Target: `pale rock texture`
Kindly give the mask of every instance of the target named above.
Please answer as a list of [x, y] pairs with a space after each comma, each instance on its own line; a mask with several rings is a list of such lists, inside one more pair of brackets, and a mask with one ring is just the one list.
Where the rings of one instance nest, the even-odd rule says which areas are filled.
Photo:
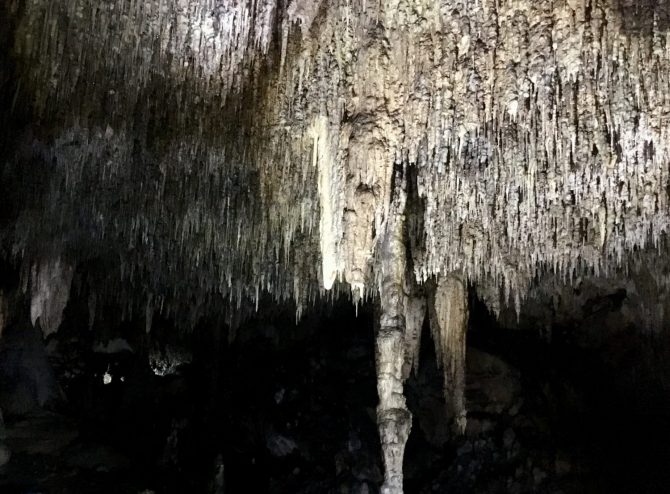
[[380, 289], [380, 315], [379, 326], [376, 337], [376, 351], [377, 385], [379, 400], [377, 411], [377, 419], [385, 469], [384, 480], [381, 492], [385, 494], [399, 494], [403, 492], [403, 476], [402, 471], [405, 445], [411, 429], [412, 417], [406, 405], [403, 389], [404, 376], [403, 372], [406, 356], [405, 332], [406, 324], [404, 309], [406, 296], [405, 292], [406, 252], [402, 237], [405, 201], [405, 191], [399, 187], [392, 206], [395, 212], [386, 226], [382, 249]]
[[57, 331], [62, 321], [63, 313], [68, 301], [74, 269], [59, 258], [42, 260], [33, 265], [31, 272], [31, 293], [30, 312], [31, 322], [35, 327], [39, 319], [39, 324], [45, 337]]
[[[423, 214], [423, 231], [411, 253], [415, 278], [421, 283], [441, 273], [460, 272], [465, 280], [492, 287], [493, 305], [520, 305], [534, 276], [548, 271], [563, 280], [626, 269], [630, 252], [645, 247], [664, 249], [668, 220], [668, 82], [667, 5], [616, 8], [606, 0], [587, 3], [513, 0], [507, 2], [438, 0], [372, 2], [361, 0], [303, 1], [183, 0], [113, 3], [29, 0], [22, 10], [12, 1], [7, 11], [17, 17], [12, 51], [20, 80], [14, 102], [34, 101], [34, 112], [53, 125], [48, 139], [34, 133], [23, 146], [29, 155], [49, 162], [46, 193], [20, 216], [12, 240], [15, 252], [26, 253], [42, 239], [66, 250], [87, 241], [79, 256], [101, 249], [118, 258], [117, 269], [99, 289], [99, 297], [124, 300], [131, 287], [153, 297], [154, 307], [163, 315], [183, 314], [188, 324], [222, 295], [234, 311], [267, 291], [277, 300], [295, 299], [298, 313], [340, 280], [348, 283], [355, 298], [371, 295], [375, 255], [389, 210], [394, 165], [415, 167]], [[146, 310], [145, 303], [126, 306], [129, 315]]]
[[439, 279], [433, 298], [434, 305], [431, 314], [431, 332], [435, 343], [438, 366], [443, 369], [445, 398], [449, 408], [448, 412], [454, 423], [455, 429], [461, 433], [465, 431], [466, 425], [465, 381], [466, 351], [466, 336], [468, 321], [468, 295], [464, 282], [454, 274]]

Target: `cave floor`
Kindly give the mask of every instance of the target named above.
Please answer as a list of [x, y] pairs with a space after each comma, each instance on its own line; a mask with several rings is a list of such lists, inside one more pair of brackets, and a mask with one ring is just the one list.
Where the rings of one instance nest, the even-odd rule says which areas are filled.
[[0, 472], [0, 492], [8, 494], [68, 494], [72, 493], [109, 494], [123, 492], [145, 493], [142, 471], [137, 471], [127, 457], [107, 445], [88, 441], [83, 438], [73, 420], [60, 414], [48, 412], [41, 412], [6, 424], [6, 442], [12, 452], [11, 460]]
[[[372, 315], [345, 310], [333, 317], [308, 319], [296, 327], [288, 321], [257, 322], [231, 342], [203, 331], [191, 344], [194, 361], [174, 375], [156, 376], [139, 352], [78, 357], [78, 362], [88, 362], [75, 372], [70, 364], [63, 366], [64, 347], [50, 355], [66, 402], [53, 410], [5, 417], [6, 443], [12, 452], [11, 461], [0, 470], [1, 494], [163, 494], [206, 493], [375, 494], [383, 474], [375, 417], [376, 399]], [[668, 412], [661, 388], [642, 378], [631, 392], [620, 366], [606, 366], [590, 352], [546, 343], [535, 337], [503, 330], [472, 332], [468, 347], [467, 370], [468, 425], [464, 436], [453, 437], [446, 418], [442, 383], [428, 329], [424, 328], [420, 370], [406, 381], [406, 397], [414, 419], [404, 462], [406, 494], [453, 493], [500, 494], [670, 493], [664, 466], [670, 458]], [[225, 483], [216, 483], [220, 465]], [[105, 368], [111, 373], [111, 382], [104, 383]]]

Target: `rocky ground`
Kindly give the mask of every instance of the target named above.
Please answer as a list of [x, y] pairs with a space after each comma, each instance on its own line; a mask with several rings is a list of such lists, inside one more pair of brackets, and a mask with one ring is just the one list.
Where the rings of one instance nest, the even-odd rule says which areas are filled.
[[[241, 329], [233, 342], [210, 327], [180, 341], [164, 341], [159, 348], [116, 331], [105, 343], [72, 335], [66, 328], [42, 347], [29, 329], [16, 328], [3, 335], [0, 358], [4, 362], [1, 400], [6, 415], [0, 447], [0, 491], [4, 493], [245, 493], [376, 493], [383, 476], [375, 420], [376, 399], [372, 315], [364, 308], [356, 319], [353, 309], [338, 307], [329, 315], [307, 316], [298, 327], [282, 316], [253, 321]], [[626, 386], [617, 384], [615, 371], [586, 350], [547, 342], [525, 332], [496, 329], [486, 315], [474, 314], [467, 356], [468, 425], [464, 436], [454, 437], [445, 419], [441, 377], [426, 327], [419, 371], [406, 384], [407, 401], [415, 420], [405, 456], [406, 493], [505, 493], [664, 492], [669, 483], [663, 475], [668, 430], [658, 388], [638, 392], [649, 400], [646, 416], [626, 396]]]

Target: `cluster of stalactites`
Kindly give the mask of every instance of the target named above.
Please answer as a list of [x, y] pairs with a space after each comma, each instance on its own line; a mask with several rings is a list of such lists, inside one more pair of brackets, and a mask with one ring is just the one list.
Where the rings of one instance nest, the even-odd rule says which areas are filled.
[[437, 272], [461, 271], [471, 279], [503, 287], [503, 303], [512, 302], [518, 309], [528, 285], [540, 270], [548, 269], [568, 284], [581, 275], [608, 275], [624, 264], [630, 252], [645, 245], [657, 246], [668, 225], [668, 110], [668, 79], [657, 76], [670, 68], [666, 33], [659, 21], [662, 12], [637, 14], [650, 16], [648, 30], [638, 30], [605, 2], [591, 2], [586, 13], [586, 4], [537, 2], [505, 2], [493, 10], [484, 3], [454, 20], [460, 24], [451, 33], [460, 48], [448, 55], [459, 69], [444, 81], [450, 89], [449, 105], [445, 105], [444, 92], [428, 94], [425, 108], [444, 108], [435, 124], [427, 126], [429, 153], [417, 146], [415, 159], [419, 164], [418, 192], [426, 199], [426, 246], [414, 262], [418, 279], [426, 279]]
[[49, 86], [35, 92], [35, 105], [41, 110], [55, 96], [57, 101], [67, 102], [86, 86], [93, 79], [114, 99], [131, 109], [139, 94], [157, 77], [178, 82], [194, 80], [194, 90], [205, 94], [211, 91], [223, 98], [245, 86], [250, 78], [255, 62], [268, 52], [278, 14], [276, 0], [133, 0], [122, 2], [101, 2], [89, 0], [70, 0], [55, 2], [48, 0], [29, 0], [24, 3], [14, 50], [17, 56], [31, 60], [30, 75], [38, 80], [48, 82]]
[[440, 277], [428, 287], [407, 286], [403, 298], [404, 334], [404, 351], [403, 380], [408, 378], [411, 372], [418, 372], [422, 330], [427, 313], [438, 366], [443, 372], [443, 387], [448, 416], [452, 422], [456, 433], [464, 433], [466, 425], [465, 375], [466, 353], [466, 336], [468, 325], [468, 293], [466, 284], [456, 273]]
[[570, 284], [549, 272], [543, 273], [533, 281], [527, 297], [522, 301], [520, 316], [509, 309], [496, 304], [499, 295], [492, 286], [476, 286], [477, 295], [495, 312], [502, 326], [539, 329], [546, 336], [550, 338], [554, 327], [581, 327], [593, 331], [602, 329], [608, 332], [627, 331], [632, 327], [649, 334], [663, 334], [670, 320], [670, 273], [667, 250], [647, 249], [630, 254], [624, 269], [604, 275], [579, 276]]
[[[24, 246], [40, 238], [78, 239], [93, 231], [103, 243], [112, 237], [125, 279], [144, 287], [155, 308], [163, 298], [206, 301], [224, 296], [239, 305], [243, 299], [259, 300], [265, 290], [278, 300], [296, 299], [299, 310], [340, 279], [351, 285], [355, 297], [374, 291], [375, 253], [388, 218], [394, 166], [416, 166], [417, 192], [424, 204], [422, 238], [413, 239], [412, 264], [417, 282], [456, 271], [475, 283], [495, 286], [503, 302], [520, 306], [531, 279], [547, 268], [568, 283], [581, 273], [604, 275], [621, 267], [633, 249], [658, 243], [668, 228], [669, 88], [670, 52], [664, 8], [629, 16], [605, 0], [586, 3], [514, 0], [506, 2], [433, 0], [290, 2], [283, 11], [272, 1], [174, 0], [99, 4], [90, 0], [55, 2], [29, 0], [17, 28], [14, 51], [24, 76], [21, 92], [39, 103], [78, 102], [66, 107], [80, 127], [55, 129], [57, 163], [49, 169], [49, 217], [29, 215], [27, 228], [16, 229]], [[83, 116], [104, 102], [110, 123], [89, 124]], [[171, 130], [166, 141], [144, 139], [143, 132], [163, 125]], [[244, 113], [227, 111], [224, 101], [241, 92]], [[157, 110], [150, 96], [176, 103]], [[118, 121], [141, 122], [125, 133]], [[163, 111], [171, 118], [153, 123], [152, 114]], [[80, 227], [82, 216], [92, 224]]]
[[[414, 9], [404, 2], [381, 8], [382, 29], [370, 30], [367, 46], [358, 50], [350, 86], [359, 97], [343, 100], [347, 121], [331, 126], [330, 135], [345, 135], [324, 173], [338, 177], [334, 194], [320, 194], [322, 237], [338, 250], [322, 250], [326, 271], [346, 272], [347, 252], [356, 252], [361, 259], [350, 266], [365, 267], [376, 244], [371, 232], [380, 230], [388, 210], [389, 170], [395, 161], [417, 166], [417, 193], [424, 202], [422, 237], [414, 242], [422, 247], [412, 251], [416, 279], [420, 283], [442, 273], [460, 272], [466, 279], [495, 287], [502, 300], [494, 302], [514, 305], [518, 312], [531, 280], [547, 269], [567, 284], [584, 275], [607, 275], [625, 267], [629, 253], [647, 246], [659, 247], [670, 222], [668, 189], [669, 79], [659, 76], [670, 68], [670, 47], [666, 38], [668, 12], [642, 12], [630, 19], [604, 1], [585, 4], [513, 1], [502, 4], [471, 2], [465, 5], [429, 1]], [[361, 280], [345, 275], [353, 287], [365, 285], [367, 270]], [[379, 161], [376, 144], [386, 145], [385, 161]], [[353, 219], [356, 235], [346, 235], [346, 224]], [[320, 91], [324, 81], [314, 77], [313, 87]], [[355, 194], [370, 191], [371, 200]]]

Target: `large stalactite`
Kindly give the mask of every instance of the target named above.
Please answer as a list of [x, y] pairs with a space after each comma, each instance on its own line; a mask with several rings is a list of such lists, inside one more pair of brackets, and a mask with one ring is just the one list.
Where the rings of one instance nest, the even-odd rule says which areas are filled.
[[463, 281], [456, 276], [450, 275], [440, 279], [435, 290], [431, 315], [431, 331], [435, 345], [438, 364], [443, 369], [445, 397], [449, 407], [449, 416], [453, 421], [456, 431], [461, 433], [465, 431], [466, 423], [465, 380], [466, 335], [468, 322], [468, 298], [467, 289]]

